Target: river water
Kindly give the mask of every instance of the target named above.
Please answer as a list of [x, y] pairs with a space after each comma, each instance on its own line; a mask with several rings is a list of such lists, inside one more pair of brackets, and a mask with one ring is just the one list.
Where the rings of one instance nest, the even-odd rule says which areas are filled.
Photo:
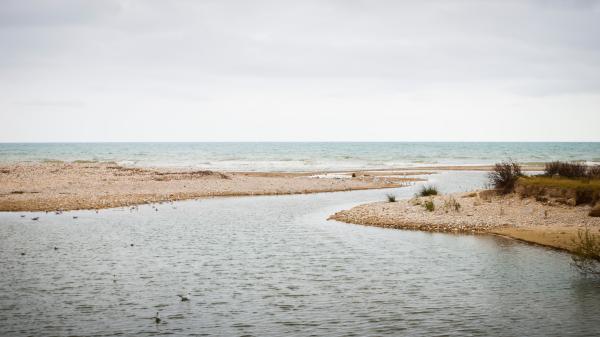
[[[213, 335], [220, 336], [342, 336], [403, 335], [594, 336], [600, 331], [600, 282], [585, 278], [571, 268], [569, 255], [492, 236], [452, 235], [385, 229], [326, 221], [327, 215], [360, 203], [384, 199], [386, 191], [378, 190], [284, 196], [221, 198], [157, 205], [158, 211], [148, 205], [135, 210], [121, 209], [67, 212], [59, 215], [42, 213], [0, 213], [0, 336], [13, 336]], [[448, 172], [432, 177], [433, 182], [446, 192], [467, 190], [483, 184], [483, 173]], [[418, 186], [393, 190], [398, 197], [410, 197]], [[190, 301], [182, 302], [176, 295], [190, 292]], [[152, 318], [157, 311], [163, 320], [157, 325]]]

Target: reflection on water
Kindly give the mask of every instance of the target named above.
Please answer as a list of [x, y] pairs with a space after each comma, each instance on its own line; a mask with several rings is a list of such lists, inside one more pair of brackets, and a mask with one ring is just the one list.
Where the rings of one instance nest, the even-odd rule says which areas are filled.
[[[94, 212], [81, 211], [62, 214], [29, 214], [25, 219], [14, 213], [0, 213], [0, 335], [231, 335], [280, 336], [285, 334], [338, 336], [391, 335], [520, 335], [537, 336], [592, 335], [600, 329], [597, 317], [600, 307], [600, 283], [583, 279], [570, 268], [568, 255], [495, 237], [436, 234], [375, 228], [324, 221], [328, 214], [357, 203], [382, 199], [387, 191], [358, 191], [310, 195], [228, 198], [158, 205], [158, 212], [146, 205], [137, 211], [119, 209]], [[482, 173], [450, 173], [434, 178], [444, 191], [470, 188], [481, 183]], [[414, 189], [398, 189], [396, 195], [404, 197], [414, 194]], [[183, 303], [176, 295], [191, 292], [191, 300]], [[152, 318], [158, 310], [163, 321], [157, 325]], [[39, 215], [39, 222], [29, 219]]]

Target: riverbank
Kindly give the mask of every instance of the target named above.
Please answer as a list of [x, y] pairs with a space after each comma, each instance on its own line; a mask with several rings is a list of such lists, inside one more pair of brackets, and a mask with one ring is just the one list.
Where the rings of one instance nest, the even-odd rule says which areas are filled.
[[[574, 250], [574, 241], [579, 230], [588, 227], [595, 232], [600, 231], [600, 218], [588, 216], [590, 206], [572, 206], [538, 202], [531, 198], [522, 198], [514, 194], [504, 196], [496, 195], [489, 190], [430, 197], [423, 197], [395, 202], [379, 202], [362, 205], [333, 214], [329, 219], [350, 223], [382, 227], [436, 232], [496, 234], [532, 243], [569, 251]], [[434, 211], [428, 211], [424, 205], [429, 201], [433, 202]]]
[[343, 191], [400, 187], [422, 179], [410, 175], [427, 173], [388, 172], [384, 175], [372, 174], [361, 172], [355, 174], [309, 173], [296, 173], [222, 172], [159, 168], [136, 168], [120, 166], [114, 163], [96, 163], [81, 161], [69, 163], [62, 162], [26, 163], [0, 166], [0, 211], [47, 211], [108, 208], [158, 202], [221, 196], [274, 195]]

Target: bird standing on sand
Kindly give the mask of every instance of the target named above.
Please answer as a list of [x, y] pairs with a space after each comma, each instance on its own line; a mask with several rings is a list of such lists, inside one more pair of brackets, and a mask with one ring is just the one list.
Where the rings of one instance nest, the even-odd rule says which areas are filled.
[[188, 293], [184, 295], [178, 295], [176, 296], [180, 297], [181, 301], [189, 301], [190, 297], [190, 293]]
[[159, 313], [157, 312], [155, 317], [154, 318], [156, 324], [158, 324], [162, 321], [161, 320], [159, 317]]

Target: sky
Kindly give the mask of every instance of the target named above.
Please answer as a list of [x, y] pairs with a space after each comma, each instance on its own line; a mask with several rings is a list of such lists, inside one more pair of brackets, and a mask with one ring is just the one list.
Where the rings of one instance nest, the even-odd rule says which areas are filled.
[[271, 1], [115, 0], [2, 0], [0, 7], [0, 142], [186, 141], [600, 141], [600, 1], [574, 0], [431, 1], [335, 0]]

